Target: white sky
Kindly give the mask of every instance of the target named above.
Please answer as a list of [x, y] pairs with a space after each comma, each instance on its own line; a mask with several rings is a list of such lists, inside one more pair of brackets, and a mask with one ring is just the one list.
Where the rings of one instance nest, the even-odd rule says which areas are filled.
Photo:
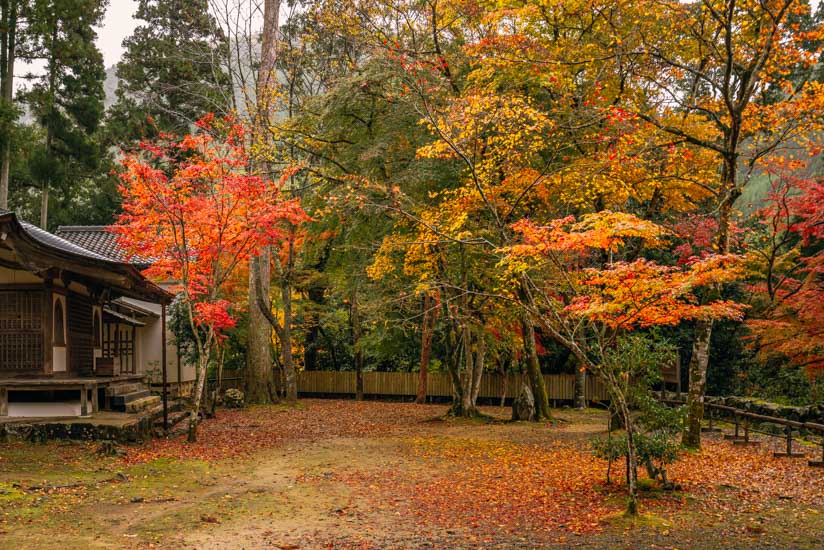
[[138, 23], [132, 16], [137, 10], [137, 0], [110, 0], [110, 4], [105, 14], [101, 27], [97, 29], [98, 36], [97, 44], [103, 55], [105, 66], [110, 67], [118, 62], [123, 53], [122, 41], [133, 32]]
[[[98, 35], [97, 43], [103, 55], [105, 64], [107, 68], [117, 63], [121, 58], [123, 51], [122, 43], [123, 39], [131, 34], [138, 23], [132, 16], [137, 10], [137, 0], [111, 0], [105, 14], [102, 26], [97, 29]], [[813, 11], [821, 0], [812, 0]]]

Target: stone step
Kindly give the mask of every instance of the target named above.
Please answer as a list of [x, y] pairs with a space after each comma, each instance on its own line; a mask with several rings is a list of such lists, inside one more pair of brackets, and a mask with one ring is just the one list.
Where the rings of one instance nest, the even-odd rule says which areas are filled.
[[123, 407], [127, 404], [151, 395], [151, 393], [147, 388], [124, 394], [115, 395], [110, 397], [110, 405], [115, 410], [123, 410]]
[[[171, 428], [188, 417], [188, 411], [179, 411], [175, 412], [170, 412], [168, 415], [168, 422], [169, 428]], [[155, 428], [162, 428], [163, 424], [162, 411], [159, 417], [155, 418], [153, 424]]]
[[130, 413], [141, 412], [156, 405], [161, 402], [160, 396], [150, 395], [151, 396], [144, 397], [128, 403], [125, 406], [125, 412]]

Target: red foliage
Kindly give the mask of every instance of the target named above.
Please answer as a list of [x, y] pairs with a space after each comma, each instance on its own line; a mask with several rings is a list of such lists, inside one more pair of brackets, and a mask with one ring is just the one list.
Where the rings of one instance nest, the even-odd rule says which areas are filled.
[[287, 227], [309, 219], [296, 200], [285, 200], [281, 194], [281, 182], [274, 182], [248, 172], [250, 161], [245, 148], [243, 128], [231, 119], [216, 120], [214, 115], [207, 115], [197, 123], [198, 131], [180, 139], [164, 134], [155, 143], [142, 143], [138, 152], [123, 156], [120, 190], [123, 196], [123, 211], [112, 230], [120, 236], [120, 242], [130, 255], [149, 259], [153, 262], [145, 275], [160, 281], [173, 281], [178, 284], [173, 290], [182, 291], [187, 302], [192, 305], [196, 324], [211, 326], [216, 332], [233, 326], [228, 297], [245, 286], [236, 284], [235, 272], [256, 249], [294, 237]]
[[753, 243], [750, 254], [759, 275], [752, 287], [754, 300], [760, 305], [760, 317], [750, 320], [748, 324], [754, 336], [752, 340], [762, 355], [776, 353], [786, 357], [795, 365], [805, 366], [811, 376], [821, 375], [824, 371], [824, 245], [824, 177], [801, 177], [794, 174], [795, 164], [772, 166], [773, 178], [765, 206], [756, 213], [764, 230], [759, 240]]

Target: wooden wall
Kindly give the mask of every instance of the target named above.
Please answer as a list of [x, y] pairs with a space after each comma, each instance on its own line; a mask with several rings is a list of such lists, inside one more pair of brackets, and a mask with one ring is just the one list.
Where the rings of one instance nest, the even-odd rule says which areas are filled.
[[[304, 394], [355, 394], [355, 371], [303, 371], [298, 374], [298, 392]], [[415, 396], [417, 392], [418, 373], [380, 372], [365, 372], [364, 376], [364, 394], [369, 395], [396, 396]], [[510, 375], [506, 377], [496, 373], [485, 373], [482, 380], [479, 398], [500, 398], [504, 393], [507, 398], [515, 397], [521, 385], [522, 375]], [[574, 375], [570, 374], [543, 375], [550, 400], [573, 400]], [[440, 373], [429, 373], [427, 395], [435, 397], [452, 397], [452, 389], [448, 374]], [[608, 400], [608, 394], [602, 381], [588, 375], [585, 391], [587, 400]]]

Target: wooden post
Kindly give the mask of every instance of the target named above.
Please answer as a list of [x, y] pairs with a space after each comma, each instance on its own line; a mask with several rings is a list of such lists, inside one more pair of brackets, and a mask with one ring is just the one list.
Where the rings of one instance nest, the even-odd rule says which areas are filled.
[[680, 356], [676, 354], [676, 365], [677, 387], [677, 397], [679, 401], [681, 398], [682, 391], [681, 374], [681, 365]]
[[181, 398], [182, 370], [181, 369], [180, 345], [178, 341], [176, 344], [176, 359], [177, 375], [176, 398], [179, 399]]
[[775, 457], [804, 457], [807, 455], [803, 452], [793, 452], [792, 445], [792, 426], [788, 424], [785, 428], [786, 438], [786, 452], [774, 452]]
[[99, 412], [98, 389], [97, 384], [91, 386], [91, 390], [92, 392], [91, 397], [92, 413], [96, 413]]
[[714, 426], [714, 417], [712, 413], [712, 409], [708, 407], [704, 410], [706, 410], [705, 416], [708, 420], [708, 427], [703, 427], [701, 430], [702, 432], [709, 433], [721, 432], [721, 429]]
[[88, 416], [88, 386], [84, 385], [81, 388], [81, 416]]
[[724, 439], [731, 440], [738, 440], [741, 438], [739, 434], [739, 419], [738, 415], [734, 413], [734, 435], [724, 435]]
[[756, 446], [760, 443], [756, 441], [751, 441], [749, 436], [750, 428], [750, 420], [748, 416], [744, 416], [744, 435], [743, 439], [739, 439], [734, 441], [734, 445], [749, 446]]
[[161, 305], [161, 327], [162, 333], [161, 340], [162, 348], [161, 352], [162, 370], [162, 395], [163, 417], [163, 425], [164, 431], [168, 431], [168, 402], [167, 379], [167, 365], [166, 318], [166, 304], [164, 301]]
[[809, 466], [818, 467], [824, 467], [824, 432], [821, 433], [822, 438], [821, 442], [822, 448], [822, 456], [820, 461], [812, 460], [808, 461]]
[[0, 387], [0, 416], [8, 416], [8, 389], [4, 387]]

